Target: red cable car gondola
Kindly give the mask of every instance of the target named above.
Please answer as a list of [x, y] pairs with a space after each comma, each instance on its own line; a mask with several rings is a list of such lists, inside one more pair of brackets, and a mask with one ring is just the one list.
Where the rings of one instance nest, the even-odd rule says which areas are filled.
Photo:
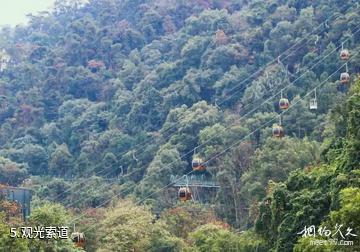
[[187, 187], [181, 187], [178, 192], [179, 199], [182, 201], [192, 200], [190, 199], [192, 199], [192, 195], [190, 189]]
[[279, 101], [279, 105], [280, 109], [285, 110], [289, 108], [290, 104], [289, 100], [288, 99], [283, 97], [283, 90], [281, 90], [281, 97]]
[[193, 157], [192, 164], [192, 169], [195, 171], [204, 171], [206, 168], [204, 161], [200, 158], [196, 157], [194, 159]]
[[289, 108], [290, 104], [289, 100], [286, 98], [281, 98], [279, 101], [279, 105], [280, 109], [285, 110]]
[[272, 132], [274, 137], [277, 138], [282, 138], [284, 135], [284, 130], [282, 126], [281, 125], [277, 125], [277, 124], [273, 126], [273, 128]]
[[71, 239], [74, 243], [76, 247], [83, 248], [85, 247], [85, 237], [84, 233], [78, 232], [73, 232], [71, 235]]

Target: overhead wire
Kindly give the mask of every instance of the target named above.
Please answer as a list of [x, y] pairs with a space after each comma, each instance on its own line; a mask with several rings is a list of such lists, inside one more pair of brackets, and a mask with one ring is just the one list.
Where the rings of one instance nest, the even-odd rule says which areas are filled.
[[[206, 164], [226, 153], [229, 150], [236, 146], [243, 141], [264, 127], [273, 122], [277, 119], [279, 115], [282, 115], [286, 113], [305, 98], [314, 92], [314, 90], [319, 88], [331, 78], [332, 78], [334, 74], [338, 72], [344, 67], [347, 62], [346, 63], [342, 65], [319, 84], [314, 88], [308, 92], [302, 97], [297, 100], [293, 103], [292, 103], [288, 109], [283, 111], [279, 114], [278, 114], [271, 119], [262, 124], [254, 130], [248, 134], [221, 151], [204, 162]], [[140, 200], [136, 202], [136, 204], [140, 204], [142, 203], [149, 198], [167, 188], [173, 184], [173, 182], [167, 184], [159, 189], [151, 193], [144, 197]], [[105, 205], [110, 202], [111, 202], [112, 198], [108, 202], [104, 202], [103, 204], [98, 206], [97, 208], [99, 208]], [[84, 231], [89, 231], [95, 226], [93, 225], [88, 228]], [[188, 176], [194, 172], [194, 170], [193, 170], [184, 175]], [[72, 221], [74, 221], [81, 219], [79, 218], [85, 216], [83, 215], [78, 218], [77, 218]]]
[[[135, 170], [132, 172], [124, 175], [123, 177], [126, 177], [131, 175], [135, 173], [136, 172], [138, 171], [136, 170]], [[186, 156], [191, 153], [192, 153], [192, 150], [190, 150], [190, 151], [186, 153], [182, 156], [180, 157], [182, 158]], [[57, 195], [57, 197], [61, 196], [61, 194], [66, 193], [66, 192], [71, 190], [73, 188], [70, 188], [60, 194]], [[316, 31], [319, 27], [323, 26], [321, 24], [315, 29]], [[294, 47], [295, 47], [296, 44], [291, 47], [292, 48], [287, 49], [287, 51]], [[330, 17], [323, 22], [323, 23], [330, 19]], [[204, 143], [196, 147], [195, 148], [202, 146]], [[263, 67], [261, 68], [266, 68], [266, 67], [269, 63]], [[242, 118], [248, 115], [249, 113], [246, 114], [246, 115], [242, 117]], [[256, 107], [255, 109], [252, 110], [255, 111], [256, 111]], [[289, 53], [286, 58], [290, 55]], [[82, 182], [78, 183], [81, 184], [82, 184]], [[263, 102], [260, 106], [263, 104], [264, 104]], [[245, 81], [248, 79], [243, 80]], [[270, 99], [271, 98], [267, 99], [270, 100]], [[298, 43], [301, 41], [297, 42]], [[286, 52], [282, 53], [283, 54]], [[114, 183], [116, 182], [115, 180]], [[129, 152], [128, 150], [127, 152]], [[105, 170], [104, 168], [103, 170]]]
[[[276, 115], [270, 120], [269, 120], [253, 131], [238, 141], [237, 141], [229, 146], [219, 153], [215, 155], [206, 161], [205, 163], [208, 163], [213, 160], [217, 158], [225, 153], [229, 150], [236, 146], [240, 143], [245, 139], [247, 138], [270, 123], [276, 121], [278, 115]], [[162, 191], [172, 185], [174, 183], [170, 183], [166, 185], [148, 195], [140, 200], [136, 202], [136, 204], [140, 204], [144, 202], [145, 200], [158, 193]], [[291, 105], [288, 110], [286, 110], [280, 113], [281, 115], [287, 112], [288, 111], [310, 94], [312, 93], [314, 89], [313, 89], [304, 96]], [[318, 88], [324, 83], [330, 79], [333, 75], [341, 70], [342, 67], [340, 67], [330, 75], [324, 81], [319, 84], [316, 88]], [[93, 225], [88, 228], [83, 231], [87, 232], [93, 229], [96, 225]], [[191, 171], [186, 174], [186, 176], [187, 176], [194, 172], [195, 171]], [[79, 219], [79, 218], [72, 220], [75, 221]]]
[[[254, 112], [262, 106], [279, 95], [281, 91], [285, 89], [292, 84], [293, 84], [303, 77], [305, 74], [317, 66], [333, 53], [337, 51], [341, 46], [337, 47], [336, 47], [332, 50], [326, 55], [322, 57], [321, 58], [321, 59], [314, 64], [298, 77], [272, 96], [267, 99], [264, 101], [258, 106], [254, 108], [248, 112], [244, 115], [239, 118], [241, 119], [245, 118], [249, 115]], [[218, 135], [215, 135], [205, 140], [205, 142], [198, 145], [193, 148], [193, 149], [178, 158], [182, 159], [193, 152], [193, 150], [203, 146], [210, 141], [216, 137]], [[133, 189], [136, 185], [131, 185], [133, 186], [128, 188], [125, 190], [129, 191], [129, 189]], [[66, 206], [68, 207], [72, 205], [72, 204], [77, 202], [73, 202], [70, 204]], [[360, 29], [358, 29], [353, 35], [360, 31]], [[172, 164], [175, 162], [170, 162], [167, 167]], [[349, 38], [344, 41], [346, 41], [351, 38], [349, 36]], [[109, 186], [108, 183], [107, 185], [103, 185], [105, 186]], [[116, 181], [112, 182], [116, 184]]]
[[[306, 70], [303, 74], [293, 81], [289, 83], [286, 87], [282, 88], [279, 92], [274, 95], [266, 100], [257, 107], [253, 109], [240, 118], [241, 119], [247, 116], [258, 109], [260, 107], [278, 95], [278, 94], [292, 83], [294, 83], [305, 75], [308, 71], [312, 69], [323, 61], [335, 51], [336, 51], [342, 46], [339, 46], [334, 49], [315, 64], [311, 66], [311, 68]], [[193, 148], [193, 149], [186, 153], [181, 156], [180, 159], [181, 159], [193, 152], [193, 150], [202, 146], [206, 143], [208, 142], [216, 136], [214, 136], [209, 139], [208, 139], [203, 143]], [[360, 29], [359, 29], [355, 32], [349, 37], [344, 41], [343, 40], [342, 44], [344, 43], [357, 33], [360, 31]], [[105, 186], [112, 186], [110, 185], [116, 183], [116, 181], [115, 180], [113, 183], [104, 185]], [[131, 189], [135, 188], [136, 185], [135, 184], [131, 187], [130, 187], [126, 189]], [[66, 206], [69, 207], [74, 203], [76, 202], [73, 202], [69, 204]], [[170, 165], [174, 162], [171, 162], [171, 163], [167, 165]], [[359, 24], [356, 28], [360, 26]], [[78, 203], [80, 201], [79, 199]]]

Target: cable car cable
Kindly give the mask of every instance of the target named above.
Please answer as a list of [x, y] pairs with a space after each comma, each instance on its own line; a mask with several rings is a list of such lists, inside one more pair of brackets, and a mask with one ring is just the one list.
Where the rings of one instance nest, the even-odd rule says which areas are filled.
[[[278, 114], [271, 119], [264, 123], [244, 137], [229, 146], [222, 151], [213, 156], [206, 161], [204, 163], [208, 163], [224, 154], [225, 153], [229, 150], [236, 146], [247, 138], [252, 135], [265, 126], [274, 121], [275, 121], [278, 116]], [[312, 90], [304, 95], [304, 96], [293, 103], [289, 109], [281, 112], [280, 114], [282, 115], [289, 111], [292, 108], [313, 92], [315, 88], [318, 88], [325, 83], [336, 73], [344, 66], [342, 66], [339, 68], [330, 75], [323, 81]], [[155, 194], [156, 194], [172, 185], [172, 183], [170, 183], [166, 185], [146, 196], [140, 200], [136, 202], [136, 204], [140, 204]], [[109, 203], [112, 199], [112, 198], [106, 202], [103, 203], [97, 207], [95, 208], [99, 208]], [[195, 171], [191, 171], [186, 174], [187, 176], [194, 172]], [[89, 228], [85, 230], [89, 232]], [[81, 218], [79, 218], [74, 219], [77, 220]], [[94, 227], [96, 225], [94, 225], [90, 227]]]
[[[138, 170], [135, 170], [132, 172], [124, 175], [123, 177], [126, 177], [131, 175], [135, 173]], [[58, 195], [56, 196], [58, 197], [62, 195], [60, 194], [66, 193], [64, 192], [69, 191], [72, 189], [70, 188], [66, 190], [65, 191]], [[346, 40], [346, 41], [356, 33], [359, 31], [360, 30], [358, 30], [347, 39]], [[245, 115], [240, 118], [242, 118], [248, 115], [250, 113], [245, 114]], [[190, 153], [189, 152], [185, 154], [182, 157], [186, 156]], [[254, 110], [252, 111], [254, 111], [259, 107], [265, 103], [263, 103]], [[323, 61], [321, 60], [317, 63], [315, 64], [317, 65], [319, 63]], [[298, 79], [302, 77], [302, 75], [298, 78]], [[296, 79], [294, 82], [297, 81]], [[200, 144], [198, 147], [201, 146]], [[316, 66], [315, 65], [313, 66], [312, 67]], [[308, 68], [307, 72], [309, 70]], [[105, 170], [107, 169], [102, 169]]]
[[[308, 69], [300, 76], [295, 80], [291, 83], [297, 82], [296, 81], [301, 78], [310, 70], [319, 64], [332, 54], [332, 53], [338, 49], [339, 48], [336, 48], [333, 50], [325, 56], [315, 64], [309, 69]], [[241, 119], [245, 117], [251, 113], [251, 112], [255, 111], [264, 104], [268, 101], [270, 100], [279, 94], [279, 91], [278, 93], [268, 99], [256, 108], [251, 111], [243, 116], [242, 115]], [[192, 153], [193, 149], [191, 150], [180, 157], [181, 159], [185, 157], [189, 154]], [[197, 148], [198, 148], [204, 145], [204, 143], [194, 147]], [[209, 141], [215, 137], [215, 135], [213, 138], [207, 139], [205, 143]], [[356, 33], [360, 31], [360, 29], [353, 34], [352, 35], [352, 36], [356, 34]], [[167, 165], [171, 165], [173, 163], [171, 163]], [[349, 38], [347, 40], [351, 38], [349, 36]], [[289, 83], [288, 86], [290, 85]], [[134, 186], [135, 188], [135, 185]]]
[[[238, 141], [237, 141], [228, 147], [226, 148], [221, 152], [215, 155], [205, 162], [209, 162], [214, 159], [217, 158], [222, 155], [235, 146], [236, 146], [240, 143], [245, 139], [256, 132], [261, 129], [268, 124], [274, 121], [275, 121], [277, 116], [275, 116], [250, 133], [249, 134]], [[169, 187], [173, 183], [169, 183], [152, 193], [147, 195], [147, 196], [136, 202], [136, 204], [140, 204], [155, 194], [156, 194]], [[310, 94], [313, 92], [311, 91], [306, 94], [303, 98], [301, 98], [291, 105], [290, 109], [296, 105], [297, 103], [301, 101]], [[326, 82], [331, 77], [340, 70], [340, 68], [334, 72], [325, 80], [319, 84], [319, 86]], [[85, 233], [95, 228], [98, 224], [95, 224], [85, 229]], [[191, 171], [186, 174], [186, 176], [190, 175], [193, 171]], [[282, 115], [283, 114], [290, 110], [282, 111]], [[80, 218], [78, 218], [74, 220], [78, 220]], [[102, 206], [98, 206], [97, 208], [98, 208]], [[112, 200], [111, 198], [110, 201]]]
[[[333, 52], [337, 50], [339, 48], [335, 48], [335, 49], [328, 54], [329, 55], [324, 56], [322, 60], [320, 60], [309, 69], [306, 70], [305, 73], [304, 73], [295, 80], [294, 79], [293, 83], [297, 81], [299, 79], [306, 73], [314, 67], [320, 63], [333, 53]], [[259, 106], [258, 107], [258, 108], [263, 104], [267, 102], [269, 100], [273, 98], [278, 95], [278, 93], [271, 97], [266, 101]], [[181, 159], [189, 154], [192, 150], [187, 153], [186, 153], [180, 157]], [[194, 149], [204, 145], [204, 143], [195, 147]], [[242, 118], [246, 117], [250, 112], [241, 117]], [[213, 138], [216, 136], [214, 136], [206, 141], [205, 143], [209, 141]], [[354, 35], [358, 32], [360, 31], [360, 28], [358, 31], [353, 34]], [[135, 188], [135, 185], [131, 188], [131, 189]], [[257, 107], [255, 110], [252, 111], [256, 111]], [[105, 186], [109, 186], [111, 185], [107, 185]], [[171, 162], [170, 165], [172, 164]], [[348, 39], [350, 39], [349, 37]], [[288, 85], [290, 85], [289, 83]]]
[[[302, 41], [302, 38], [301, 40], [297, 42], [292, 46], [278, 56], [279, 57], [289, 51]], [[146, 141], [140, 143], [131, 148], [133, 148], [139, 145], [141, 145], [143, 148], [145, 145]], [[109, 168], [106, 168], [102, 170], [95, 173], [95, 177], [97, 175], [99, 175], [105, 170]], [[267, 66], [271, 64], [271, 61], [270, 64], [268, 63], [257, 71], [256, 72], [260, 71], [262, 69], [266, 69]], [[138, 170], [134, 170], [131, 174], [125, 174], [124, 177], [127, 176], [129, 176], [135, 173]], [[239, 84], [241, 84], [245, 82], [250, 79], [251, 76], [250, 76], [244, 80]], [[313, 32], [319, 29], [322, 25], [320, 24], [319, 26], [315, 28], [312, 32]], [[56, 196], [57, 198], [61, 196], [67, 192], [64, 191], [63, 193], [59, 194]], [[328, 21], [334, 14], [333, 14], [323, 22], [323, 23]], [[228, 98], [224, 100], [219, 104], [216, 104], [219, 106], [227, 100]], [[126, 150], [128, 151], [121, 153], [124, 154], [129, 153], [130, 150]], [[165, 132], [168, 130], [172, 129], [174, 127], [169, 127]], [[133, 151], [132, 153], [134, 157], [134, 155], [136, 151]], [[70, 189], [70, 188], [65, 191], [69, 191], [73, 189], [75, 188]], [[288, 55], [284, 58], [286, 59], [289, 55]], [[339, 18], [338, 16], [334, 21]], [[93, 167], [95, 168], [92, 170], [93, 171], [97, 168]], [[91, 171], [87, 171], [90, 172], [92, 172]], [[303, 43], [302, 46], [304, 45]], [[253, 73], [252, 75], [254, 75]], [[110, 172], [112, 172], [111, 170]], [[230, 97], [231, 99], [231, 96]]]

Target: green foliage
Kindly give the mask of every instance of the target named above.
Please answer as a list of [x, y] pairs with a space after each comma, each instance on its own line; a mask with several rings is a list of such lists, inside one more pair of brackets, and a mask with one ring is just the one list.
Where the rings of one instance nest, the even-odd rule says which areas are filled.
[[[2, 250], [17, 251], [66, 251], [73, 252], [81, 250], [75, 248], [73, 244], [70, 240], [42, 240], [36, 239], [30, 240], [19, 238], [10, 238], [10, 227], [14, 229], [14, 226], [10, 226], [6, 223], [2, 213], [0, 213], [1, 218], [0, 227], [0, 246]], [[70, 220], [70, 216], [63, 206], [59, 204], [46, 203], [39, 207], [33, 211], [27, 224], [23, 223], [22, 222], [22, 226], [43, 227], [59, 227], [63, 226]], [[17, 232], [20, 232], [19, 228]]]
[[182, 170], [184, 173], [185, 162], [181, 160], [179, 151], [175, 148], [170, 145], [164, 146], [159, 150], [154, 159], [150, 164], [146, 174], [140, 185], [143, 196], [146, 196], [154, 192], [163, 186], [168, 180], [168, 174], [182, 173]]
[[304, 167], [319, 160], [319, 153], [318, 144], [315, 142], [311, 142], [307, 139], [302, 140], [298, 139], [285, 138], [280, 141], [269, 138], [260, 150], [259, 148], [255, 153], [252, 164], [252, 169], [244, 173], [241, 179], [243, 184], [242, 191], [242, 197], [246, 200], [248, 205], [252, 202], [261, 200], [266, 194], [266, 186], [270, 180], [276, 182], [285, 181], [289, 175], [291, 171]]
[[[205, 0], [186, 1], [166, 0], [124, 0], [70, 1], [56, 1], [53, 11], [30, 16], [28, 25], [0, 30], [0, 52], [10, 57], [10, 62], [0, 73], [0, 182], [18, 186], [29, 177], [23, 184], [34, 189], [34, 198], [58, 201], [82, 212], [101, 205], [106, 207], [115, 195], [135, 197], [137, 201], [147, 198], [146, 203], [161, 211], [174, 205], [176, 193], [173, 189], [157, 191], [170, 183], [170, 175], [180, 176], [191, 171], [190, 165], [194, 147], [200, 145], [195, 154], [209, 161], [205, 174], [222, 186], [216, 192], [214, 208], [218, 216], [240, 230], [255, 229], [239, 235], [218, 226], [205, 225], [212, 221], [181, 212], [166, 217], [164, 223], [152, 224], [151, 212], [128, 203], [107, 214], [101, 230], [107, 234], [98, 245], [96, 238], [90, 248], [108, 251], [135, 249], [146, 251], [225, 251], [235, 247], [242, 251], [290, 251], [299, 238], [293, 235], [304, 225], [319, 224], [334, 218], [345, 221], [349, 207], [344, 193], [349, 188], [359, 188], [360, 109], [359, 84], [352, 84], [349, 92], [337, 85], [338, 76], [334, 72], [341, 66], [336, 49], [344, 41], [352, 56], [349, 65], [352, 80], [360, 66], [359, 50], [357, 26], [360, 16], [354, 1], [331, 1], [269, 0], [265, 1]], [[278, 104], [281, 88], [293, 106], [284, 112], [282, 120], [286, 136], [281, 140], [271, 138], [271, 125], [280, 111]], [[310, 111], [307, 106], [313, 90], [317, 85], [318, 110]], [[134, 214], [124, 225], [118, 218], [127, 220], [127, 211], [144, 214], [137, 219]], [[193, 249], [187, 240], [192, 232], [196, 237]], [[303, 238], [294, 249], [300, 250], [305, 243]], [[204, 201], [212, 201], [210, 194], [204, 193]], [[58, 248], [55, 242], [49, 250]], [[109, 224], [111, 229], [107, 231], [104, 224]]]
[[5, 221], [5, 216], [3, 212], [0, 212], [0, 248], [4, 251], [11, 251], [18, 252], [27, 251], [29, 250], [28, 246], [28, 242], [24, 239], [14, 239], [10, 237], [10, 227]]
[[134, 203], [129, 200], [120, 200], [114, 208], [110, 208], [106, 214], [104, 219], [101, 224], [99, 235], [100, 235], [100, 251], [119, 251], [142, 250], [149, 245], [149, 241], [152, 228], [152, 216], [148, 210], [143, 207], [136, 206]]
[[59, 176], [65, 176], [71, 172], [72, 162], [72, 156], [70, 153], [66, 144], [61, 144], [63, 145], [58, 146], [55, 150], [51, 155], [50, 159], [49, 168], [52, 174]]
[[47, 165], [48, 156], [47, 152], [41, 145], [27, 144], [21, 149], [23, 157], [22, 160], [29, 165], [29, 172], [34, 175], [38, 175], [45, 174], [48, 172], [48, 163]]
[[189, 234], [197, 228], [207, 223], [216, 221], [216, 217], [213, 212], [212, 212], [198, 204], [188, 204], [184, 206], [180, 205], [176, 207], [167, 210], [163, 212], [161, 216], [161, 220], [165, 223], [169, 232], [175, 236], [180, 238], [187, 239], [189, 238]]
[[228, 230], [221, 226], [212, 224], [207, 224], [200, 227], [190, 234], [192, 242], [194, 243], [195, 251], [205, 252], [206, 251], [216, 252], [225, 251], [238, 251], [239, 245], [239, 240], [237, 235]]
[[[339, 210], [330, 212], [329, 219], [324, 222], [321, 226], [331, 227], [332, 230], [337, 225], [342, 225], [340, 229], [344, 236], [350, 227], [352, 235], [355, 232], [354, 227], [358, 227], [360, 226], [358, 214], [359, 210], [359, 201], [358, 199], [360, 195], [359, 188], [350, 187], [340, 191], [341, 205]], [[317, 251], [322, 252], [333, 251], [337, 251], [341, 248], [341, 251], [356, 251], [359, 247], [359, 239], [355, 236], [350, 236], [345, 238], [345, 240], [352, 241], [355, 243], [350, 246], [344, 246], [340, 247], [333, 244], [327, 244], [320, 246], [315, 246], [310, 243], [313, 239], [312, 237], [304, 238], [299, 239], [297, 243], [294, 247], [294, 251]], [[344, 239], [338, 234], [334, 238], [340, 240]]]
[[264, 251], [269, 251], [269, 247], [268, 246], [263, 239], [251, 231], [248, 231], [244, 232], [240, 235], [238, 243], [239, 243], [238, 248], [239, 248], [238, 251], [242, 251], [246, 252], [257, 251], [262, 252], [260, 251], [266, 252]]
[[[352, 145], [353, 139], [353, 127], [359, 128], [357, 124], [352, 120], [347, 120], [347, 124], [345, 128], [346, 136], [342, 139], [344, 146], [340, 149], [338, 145], [333, 145], [327, 150], [327, 155], [331, 154], [336, 156], [330, 158], [331, 164], [314, 167], [310, 166], [306, 167], [303, 171], [298, 170], [292, 173], [284, 184], [276, 184], [267, 194], [268, 198], [260, 205], [258, 218], [255, 224], [255, 230], [271, 244], [276, 250], [313, 251], [337, 251], [339, 248], [332, 243], [320, 248], [315, 248], [309, 245], [311, 239], [294, 236], [294, 234], [299, 232], [306, 226], [316, 225], [314, 227], [326, 226], [334, 229], [337, 224], [356, 230], [359, 226], [357, 198], [359, 193], [359, 172], [357, 160], [357, 154], [353, 155], [349, 155], [349, 153], [358, 153], [359, 149], [357, 145]], [[344, 106], [349, 107], [353, 102], [358, 100], [358, 84], [356, 84], [351, 95]], [[351, 237], [354, 241], [354, 246], [341, 248], [345, 251], [351, 251], [356, 250], [358, 241], [356, 237]], [[356, 106], [342, 115], [346, 118], [351, 118], [358, 109]], [[334, 128], [335, 132], [333, 142], [336, 142], [336, 134], [342, 133]], [[331, 148], [337, 150], [331, 152]], [[344, 127], [340, 125], [336, 127]], [[355, 163], [351, 162], [355, 159]]]
[[21, 164], [14, 162], [13, 162], [9, 159], [2, 157], [0, 157], [0, 183], [3, 184], [8, 184], [14, 186], [19, 185], [24, 179], [28, 177], [28, 169], [26, 164]]
[[33, 210], [29, 220], [32, 224], [42, 226], [60, 226], [66, 224], [70, 220], [70, 216], [66, 209], [60, 204], [56, 203], [55, 204], [51, 203], [46, 203]]
[[168, 231], [167, 232], [168, 227], [164, 224], [160, 222], [156, 222], [151, 233], [149, 240], [149, 244], [146, 248], [145, 250], [151, 252], [177, 252], [186, 251], [186, 249], [187, 245], [185, 243], [182, 239], [175, 236]]
[[[330, 220], [328, 221], [329, 225], [334, 226], [337, 224], [343, 225], [345, 234], [346, 234], [348, 228], [352, 229], [352, 234], [354, 234], [360, 225], [359, 210], [360, 212], [360, 200], [359, 202], [360, 194], [360, 187], [349, 187], [340, 191], [340, 206], [339, 210], [330, 212]], [[360, 241], [358, 236], [351, 236], [347, 239], [354, 241], [354, 246], [348, 249], [350, 250], [355, 250], [359, 249], [359, 243]], [[338, 236], [339, 240], [342, 237]]]

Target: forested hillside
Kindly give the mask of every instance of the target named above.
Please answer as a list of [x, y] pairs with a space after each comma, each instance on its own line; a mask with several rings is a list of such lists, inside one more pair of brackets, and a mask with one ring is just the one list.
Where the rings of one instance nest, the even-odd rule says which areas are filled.
[[[91, 0], [57, 1], [53, 10], [30, 16], [28, 26], [2, 27], [0, 40], [0, 185], [30, 188], [33, 192], [28, 226], [68, 226], [86, 234], [86, 245], [77, 248], [70, 240], [11, 239], [8, 229], [25, 225], [16, 215], [19, 210], [0, 194], [0, 251], [161, 251], [360, 251], [360, 83], [357, 78], [360, 71], [360, 10], [358, 1], [317, 0]], [[312, 225], [333, 230], [339, 223], [356, 235], [347, 238], [355, 243], [351, 246], [311, 245], [310, 238], [297, 233]], [[202, 181], [211, 187], [193, 188], [193, 200], [179, 202], [177, 185], [181, 179]], [[207, 170], [200, 172], [192, 169], [193, 158], [201, 158]], [[284, 128], [284, 137], [273, 137], [275, 126]], [[349, 59], [339, 59], [342, 48], [350, 51]], [[279, 107], [281, 97], [291, 102], [284, 110]], [[340, 81], [340, 74], [350, 73], [350, 81]]]

